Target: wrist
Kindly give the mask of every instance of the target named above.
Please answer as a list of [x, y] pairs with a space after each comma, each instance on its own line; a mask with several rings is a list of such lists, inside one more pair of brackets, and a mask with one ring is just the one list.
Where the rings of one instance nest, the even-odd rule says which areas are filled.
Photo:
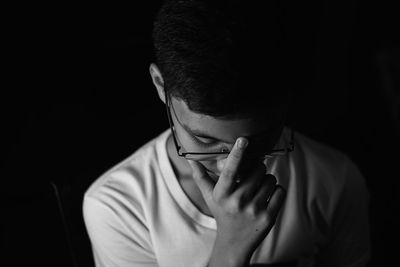
[[214, 244], [213, 250], [211, 255], [208, 267], [212, 267], [216, 266], [223, 267], [245, 267], [249, 266], [250, 259], [253, 252], [242, 248], [240, 248], [231, 243], [222, 241], [218, 237]]
[[213, 253], [209, 261], [208, 267], [245, 267], [249, 266], [249, 261], [243, 258], [238, 257], [230, 254], [222, 253], [224, 254], [218, 253]]

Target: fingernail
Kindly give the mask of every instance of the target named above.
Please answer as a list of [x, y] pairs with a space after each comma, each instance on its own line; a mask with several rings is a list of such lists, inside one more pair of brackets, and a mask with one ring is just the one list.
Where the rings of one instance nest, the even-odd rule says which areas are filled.
[[238, 142], [238, 147], [242, 149], [243, 149], [247, 146], [248, 142], [245, 138], [240, 138]]

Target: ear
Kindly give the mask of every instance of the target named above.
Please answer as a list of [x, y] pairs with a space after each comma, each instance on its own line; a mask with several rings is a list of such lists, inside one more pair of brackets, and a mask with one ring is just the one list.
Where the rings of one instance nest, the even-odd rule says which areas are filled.
[[164, 83], [162, 75], [158, 67], [153, 63], [151, 64], [150, 65], [149, 70], [152, 80], [152, 81], [156, 88], [159, 96], [161, 100], [165, 103], [165, 98]]

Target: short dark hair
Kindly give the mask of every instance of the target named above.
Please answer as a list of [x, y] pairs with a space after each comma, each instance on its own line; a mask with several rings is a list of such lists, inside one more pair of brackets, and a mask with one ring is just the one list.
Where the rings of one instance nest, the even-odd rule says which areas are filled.
[[161, 72], [167, 93], [185, 101], [191, 111], [216, 117], [246, 116], [263, 108], [274, 106], [286, 96], [288, 89], [282, 84], [283, 71], [280, 45], [282, 40], [282, 29], [279, 23], [279, 8], [270, 1], [256, 1], [270, 3], [267, 7], [253, 6], [254, 2], [243, 1], [199, 0], [166, 0], [161, 7], [154, 21], [153, 34], [153, 41], [157, 65]]

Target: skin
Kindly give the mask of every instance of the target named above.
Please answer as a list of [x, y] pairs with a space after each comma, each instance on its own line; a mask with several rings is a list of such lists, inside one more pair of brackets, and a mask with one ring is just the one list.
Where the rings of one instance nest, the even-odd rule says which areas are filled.
[[[260, 114], [251, 118], [221, 119], [192, 112], [182, 100], [171, 98], [175, 113], [177, 118], [173, 118], [177, 134], [185, 130], [179, 126], [178, 121], [191, 129], [200, 129], [216, 139], [223, 140], [218, 142], [228, 148], [230, 152], [228, 156], [223, 156], [213, 161], [191, 161], [177, 155], [172, 138], [167, 140], [167, 151], [177, 177], [183, 189], [195, 205], [204, 213], [215, 218], [217, 225], [217, 235], [210, 261], [208, 266], [248, 266], [252, 254], [269, 232], [273, 225], [284, 200], [285, 194], [284, 189], [276, 185], [276, 178], [272, 175], [266, 175], [266, 168], [262, 162], [248, 156], [251, 144], [250, 140], [252, 136], [267, 132], [271, 133], [271, 138], [277, 139], [281, 131], [273, 131], [281, 117], [268, 114]], [[150, 73], [154, 84], [161, 100], [165, 103], [163, 80], [161, 73], [155, 64], [151, 64]], [[242, 181], [240, 185], [235, 182], [239, 173]], [[202, 140], [207, 142], [212, 141], [203, 138]], [[266, 146], [271, 144], [262, 143]], [[266, 124], [265, 121], [271, 122]]]

